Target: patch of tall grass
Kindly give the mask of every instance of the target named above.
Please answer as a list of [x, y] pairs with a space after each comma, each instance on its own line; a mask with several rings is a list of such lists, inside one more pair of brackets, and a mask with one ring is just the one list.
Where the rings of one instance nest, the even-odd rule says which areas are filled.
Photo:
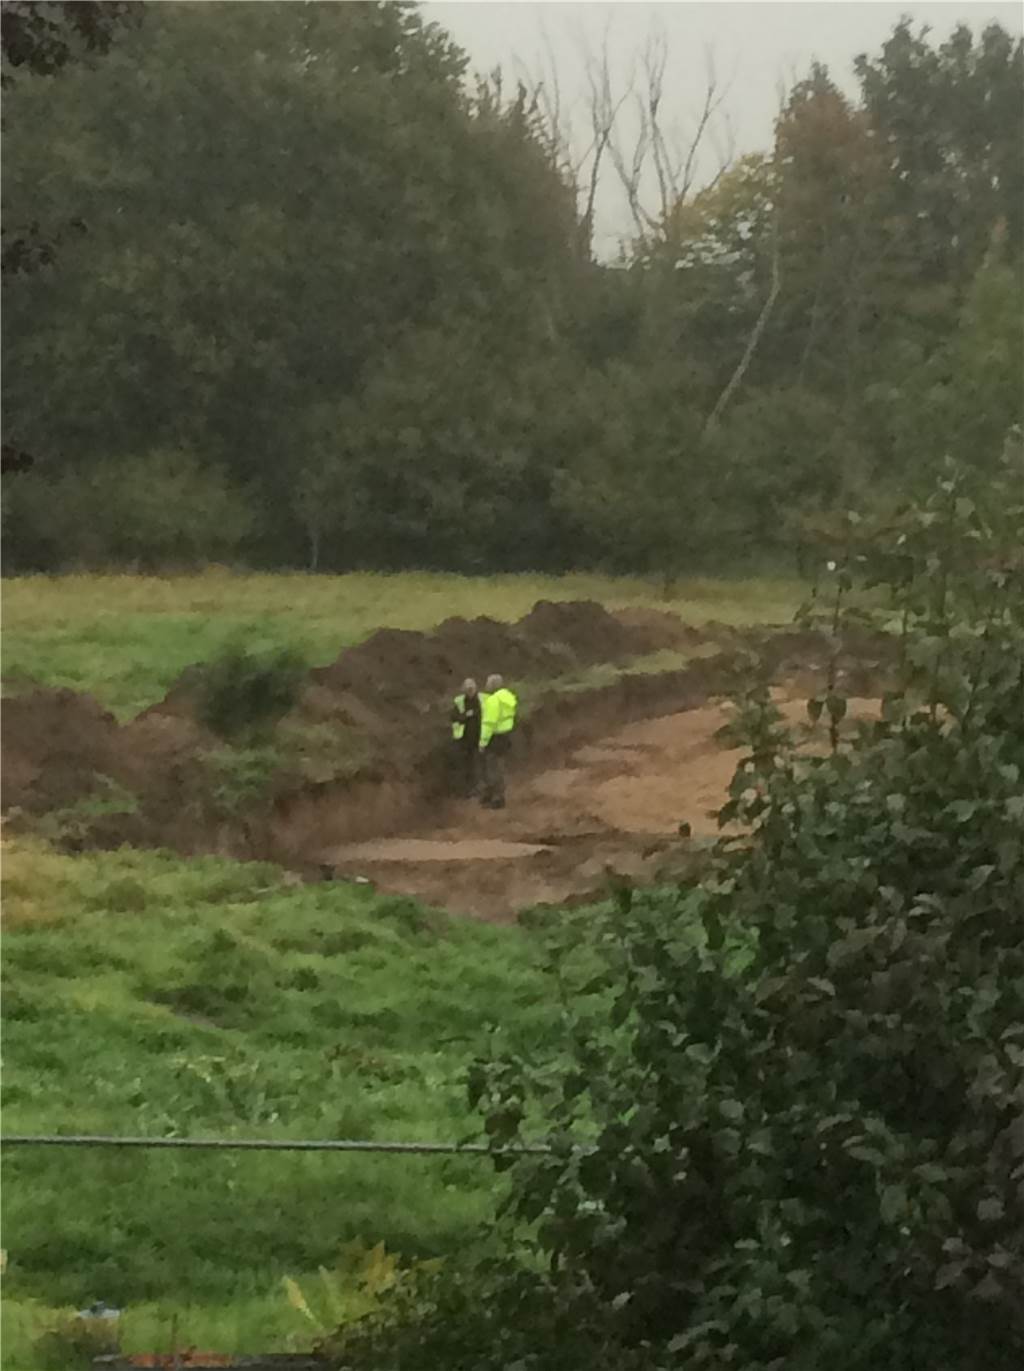
[[[354, 884], [294, 885], [275, 867], [129, 850], [64, 857], [39, 842], [5, 843], [5, 1132], [458, 1140], [472, 1129], [461, 1080], [473, 1055], [502, 1043], [548, 1058], [559, 1046], [557, 1000], [527, 931], [459, 921]], [[278, 1287], [281, 1277], [331, 1265], [343, 1242], [361, 1238], [412, 1257], [444, 1254], [472, 1239], [492, 1211], [493, 1174], [485, 1158], [332, 1154], [74, 1151], [11, 1148], [3, 1157], [8, 1296], [80, 1305], [98, 1298], [122, 1307], [159, 1299], [208, 1304]]]

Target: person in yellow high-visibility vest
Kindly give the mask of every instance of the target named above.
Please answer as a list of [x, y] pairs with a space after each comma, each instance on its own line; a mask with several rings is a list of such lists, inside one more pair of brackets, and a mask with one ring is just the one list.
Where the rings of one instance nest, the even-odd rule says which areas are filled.
[[505, 806], [505, 767], [515, 723], [518, 702], [515, 694], [505, 686], [501, 675], [493, 674], [486, 679], [485, 692], [481, 697], [481, 717], [480, 750], [483, 772], [483, 786], [481, 802], [486, 808], [500, 809]]

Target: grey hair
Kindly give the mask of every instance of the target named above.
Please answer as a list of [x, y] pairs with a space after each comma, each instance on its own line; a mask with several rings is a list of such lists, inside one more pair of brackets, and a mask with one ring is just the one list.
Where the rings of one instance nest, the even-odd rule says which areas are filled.
[[486, 679], [485, 690], [489, 693], [503, 688], [503, 677], [499, 674], [492, 674]]
[[477, 688], [476, 682], [474, 678], [466, 678], [462, 684], [462, 688], [463, 692], [476, 692]]

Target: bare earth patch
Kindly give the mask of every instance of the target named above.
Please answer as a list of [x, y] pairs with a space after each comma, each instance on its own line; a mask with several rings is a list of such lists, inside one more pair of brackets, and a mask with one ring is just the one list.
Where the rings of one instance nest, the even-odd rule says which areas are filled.
[[[406, 837], [356, 844], [326, 845], [320, 857], [342, 879], [366, 878], [385, 891], [414, 896], [461, 914], [496, 920], [512, 918], [519, 909], [539, 903], [565, 903], [599, 893], [610, 871], [641, 881], [655, 880], [681, 846], [678, 829], [685, 823], [696, 838], [718, 834], [716, 817], [742, 751], [723, 748], [714, 735], [730, 716], [724, 703], [716, 703], [631, 723], [559, 756], [556, 750], [535, 770], [511, 779], [508, 808], [494, 813], [465, 800], [452, 805], [442, 826], [413, 826]], [[776, 694], [783, 713], [792, 724], [806, 722], [805, 702]], [[878, 703], [869, 699], [849, 700], [849, 718], [872, 717]]]

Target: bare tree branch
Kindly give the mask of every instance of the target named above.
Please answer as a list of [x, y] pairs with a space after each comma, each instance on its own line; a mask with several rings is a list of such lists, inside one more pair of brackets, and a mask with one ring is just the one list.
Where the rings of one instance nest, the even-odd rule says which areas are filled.
[[[777, 203], [774, 208], [772, 240], [771, 269], [769, 291], [749, 336], [742, 355], [734, 371], [708, 417], [704, 429], [705, 436], [713, 432], [717, 427], [733, 395], [742, 382], [756, 351], [772, 313], [781, 289], [781, 217], [779, 207]], [[777, 89], [779, 118], [785, 106], [786, 92], [784, 84], [780, 82]], [[776, 139], [775, 157], [777, 162], [779, 153]]]
[[599, 53], [580, 43], [584, 64], [589, 132], [584, 146], [575, 136], [563, 99], [552, 46], [546, 34], [544, 52], [533, 73], [524, 70], [524, 82], [539, 113], [552, 157], [576, 193], [583, 247], [592, 256], [597, 205], [606, 168], [610, 166], [623, 193], [637, 240], [644, 242], [660, 236], [671, 213], [696, 190], [704, 148], [711, 143], [718, 163], [710, 184], [716, 184], [733, 160], [735, 138], [723, 108], [733, 81], [720, 82], [711, 49], [705, 53], [706, 76], [700, 105], [686, 138], [666, 118], [666, 94], [671, 58], [669, 42], [663, 31], [653, 30], [624, 79], [612, 76], [610, 26], [606, 24]]
[[588, 249], [592, 249], [595, 207], [603, 160], [610, 147], [615, 126], [622, 108], [631, 93], [631, 83], [616, 100], [613, 92], [608, 60], [608, 33], [606, 28], [603, 40], [600, 64], [588, 60], [587, 69], [592, 137], [590, 148], [590, 167], [583, 219], [585, 238]]
[[664, 81], [668, 58], [667, 42], [663, 34], [649, 36], [642, 60], [642, 67], [646, 85], [644, 108], [648, 142], [651, 149], [654, 168], [659, 190], [660, 214], [664, 217], [674, 197], [676, 175], [671, 152], [663, 130], [660, 112], [664, 93]]
[[642, 241], [659, 234], [675, 207], [689, 198], [697, 182], [698, 166], [705, 143], [717, 136], [719, 124], [725, 122], [725, 141], [717, 147], [719, 165], [714, 178], [719, 179], [732, 160], [734, 145], [731, 127], [721, 116], [732, 82], [720, 83], [711, 50], [706, 53], [707, 74], [701, 105], [689, 136], [685, 139], [665, 120], [665, 93], [671, 55], [668, 41], [663, 32], [652, 32], [639, 56], [625, 93], [634, 95], [628, 107], [634, 117], [632, 134], [625, 132], [619, 114], [627, 106], [624, 98], [613, 100], [609, 72], [607, 34], [600, 61], [590, 57], [588, 63], [592, 125], [613, 131], [601, 141], [602, 155], [607, 155], [619, 179], [637, 236]]
[[[705, 52], [706, 79], [704, 101], [685, 158], [681, 179], [676, 189], [676, 201], [685, 200], [689, 195], [694, 182], [697, 156], [706, 137], [731, 90], [733, 77], [723, 86], [719, 85], [713, 49], [709, 48]], [[733, 159], [735, 141], [732, 126], [726, 116], [726, 129], [727, 139], [724, 152], [719, 147], [719, 167], [715, 177], [715, 182], [720, 179]]]

